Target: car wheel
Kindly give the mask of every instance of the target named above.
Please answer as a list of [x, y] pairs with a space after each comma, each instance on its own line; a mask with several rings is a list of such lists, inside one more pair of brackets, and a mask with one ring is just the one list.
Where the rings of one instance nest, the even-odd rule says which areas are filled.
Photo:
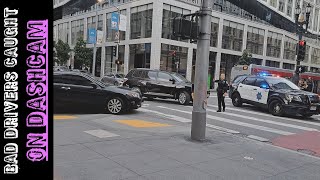
[[106, 108], [109, 113], [114, 114], [118, 114], [122, 112], [124, 108], [124, 104], [122, 99], [118, 97], [114, 97], [114, 98], [109, 99], [107, 103], [107, 107]]
[[231, 99], [232, 99], [232, 104], [236, 107], [241, 107], [242, 105], [242, 100], [239, 94], [237, 93], [233, 95]]
[[277, 116], [282, 116], [283, 114], [283, 109], [282, 102], [278, 100], [276, 100], [272, 101], [269, 105], [269, 111], [272, 115]]
[[190, 103], [190, 94], [185, 91], [181, 91], [183, 92], [180, 92], [178, 96], [178, 100], [181, 105], [185, 105], [189, 103]]

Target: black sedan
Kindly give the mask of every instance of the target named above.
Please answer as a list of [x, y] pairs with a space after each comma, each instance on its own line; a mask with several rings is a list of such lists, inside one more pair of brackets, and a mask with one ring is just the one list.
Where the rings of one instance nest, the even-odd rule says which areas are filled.
[[142, 99], [141, 94], [128, 88], [124, 87], [120, 87], [108, 85], [98, 80], [87, 74], [81, 73], [79, 72], [66, 71], [62, 72], [54, 72], [54, 105], [55, 109], [72, 107], [73, 108], [91, 108], [97, 110], [101, 110], [113, 114], [117, 114], [141, 107]]

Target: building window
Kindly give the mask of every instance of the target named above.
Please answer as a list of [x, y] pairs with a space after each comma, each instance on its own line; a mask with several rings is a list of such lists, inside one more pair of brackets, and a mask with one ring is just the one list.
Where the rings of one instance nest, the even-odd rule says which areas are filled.
[[284, 57], [283, 57], [284, 59], [293, 60], [293, 61], [295, 60], [296, 52], [296, 42], [298, 42], [294, 39], [290, 38], [286, 36], [285, 35], [284, 44]]
[[283, 63], [283, 69], [287, 69], [294, 70], [295, 66], [295, 64]]
[[129, 63], [129, 69], [138, 68], [150, 68], [150, 61], [151, 43], [148, 43], [144, 44], [134, 44], [129, 46], [130, 50]]
[[240, 24], [233, 22], [225, 20], [224, 21], [222, 43], [222, 48], [236, 51], [242, 51], [243, 34], [244, 26], [243, 24]]
[[264, 40], [265, 30], [256, 28], [249, 26], [248, 25], [247, 38], [247, 49], [250, 53], [254, 54], [263, 55], [263, 50]]
[[[311, 3], [311, 9], [310, 7], [311, 10], [310, 15], [311, 19], [310, 17], [309, 22], [308, 29], [311, 29], [313, 24], [313, 19], [312, 18], [314, 17], [313, 12], [314, 7]], [[304, 6], [301, 8], [305, 10], [308, 4], [308, 2], [304, 1], [303, 0], [303, 5]], [[304, 10], [303, 14], [305, 18], [306, 16], [306, 14]]]
[[212, 17], [211, 28], [210, 44], [211, 47], [217, 47], [218, 37], [219, 21], [219, 19], [214, 17]]
[[278, 10], [282, 12], [284, 12], [285, 2], [285, 0], [279, 0], [279, 6]]
[[92, 17], [88, 17], [87, 20], [87, 27], [88, 29], [92, 28], [95, 29], [95, 27], [96, 17], [94, 16]]
[[131, 30], [131, 34], [130, 38], [133, 39], [146, 38], [150, 38], [152, 34], [152, 15], [153, 13], [152, 4], [147, 4], [149, 5], [145, 5], [137, 7], [131, 8], [131, 18], [130, 22]]
[[277, 6], [277, 4], [278, 0], [270, 0], [270, 5], [276, 8]]
[[280, 62], [274, 61], [266, 60], [266, 66], [279, 68], [280, 66]]
[[315, 22], [313, 28], [314, 32], [315, 30], [316, 32], [319, 25], [319, 10], [317, 7], [315, 11], [314, 22]]
[[172, 45], [162, 44], [161, 47], [161, 53], [160, 66], [160, 70], [162, 70], [172, 72], [176, 72], [184, 76], [186, 76], [187, 65], [188, 49], [189, 48], [183, 47], [174, 46]]
[[71, 24], [71, 44], [74, 45], [75, 45], [76, 41], [76, 33], [77, 35], [76, 29], [77, 21], [72, 21]]
[[63, 41], [63, 35], [64, 37], [63, 32], [63, 24], [59, 24], [58, 27], [58, 39]]
[[293, 0], [288, 0], [287, 5], [287, 13], [286, 11], [287, 16], [292, 17], [292, 12], [293, 4]]
[[267, 56], [273, 57], [280, 58], [280, 54], [282, 38], [282, 34], [280, 34], [269, 31], [268, 33], [267, 44]]
[[[106, 48], [105, 55], [105, 70], [104, 72], [105, 74], [114, 72], [116, 71], [116, 67], [115, 60], [116, 62], [116, 57], [113, 56], [113, 46], [107, 46], [109, 47], [104, 47]], [[125, 47], [126, 46], [122, 45], [120, 46], [119, 47], [119, 58], [117, 58], [123, 62], [123, 64], [121, 65], [119, 65], [117, 70], [119, 73], [123, 73], [124, 71], [124, 61]]]
[[[173, 18], [176, 17], [181, 17], [181, 15], [186, 14], [190, 14], [191, 12], [192, 11], [188, 10], [173, 6], [165, 4], [163, 6], [163, 11], [162, 28], [162, 38], [170, 39], [174, 40], [178, 40], [180, 41], [181, 39], [172, 35], [173, 22]], [[189, 40], [182, 40], [187, 42]]]
[[78, 39], [81, 38], [83, 39], [84, 35], [84, 20], [82, 19], [74, 21], [71, 22], [71, 44], [74, 45], [75, 45]]
[[98, 15], [98, 25], [97, 30], [98, 30], [102, 31], [103, 29], [103, 15]]
[[[108, 42], [117, 41], [116, 36], [117, 31], [112, 29], [111, 28], [111, 19], [112, 13], [108, 13], [106, 17], [106, 42]], [[120, 31], [120, 40], [125, 40], [126, 32], [124, 31]], [[120, 14], [125, 15], [126, 15], [126, 10], [122, 10], [121, 9]]]
[[310, 46], [307, 45], [306, 48], [305, 59], [304, 60], [305, 62], [309, 62], [309, 52]]
[[313, 48], [312, 50], [311, 61], [312, 64], [320, 64], [320, 49]]

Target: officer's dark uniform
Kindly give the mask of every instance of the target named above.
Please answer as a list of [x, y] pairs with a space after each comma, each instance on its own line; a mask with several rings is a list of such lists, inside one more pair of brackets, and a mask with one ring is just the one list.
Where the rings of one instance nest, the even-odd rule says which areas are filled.
[[218, 111], [216, 112], [221, 112], [221, 104], [223, 108], [223, 111], [225, 111], [225, 103], [223, 94], [228, 92], [227, 91], [229, 88], [228, 84], [226, 80], [216, 80], [215, 82], [219, 83], [218, 84], [217, 90], [218, 104]]

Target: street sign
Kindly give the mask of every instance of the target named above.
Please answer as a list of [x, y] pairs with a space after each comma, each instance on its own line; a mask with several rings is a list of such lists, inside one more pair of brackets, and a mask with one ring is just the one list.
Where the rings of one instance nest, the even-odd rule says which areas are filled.
[[97, 44], [102, 44], [103, 40], [103, 31], [98, 30], [97, 33]]
[[118, 22], [119, 24], [119, 14], [115, 12], [114, 11], [111, 15], [111, 29], [116, 30], [118, 31], [119, 27]]
[[91, 28], [89, 29], [88, 30], [88, 44], [95, 44], [96, 42], [96, 30], [92, 28]]
[[119, 30], [122, 31], [126, 31], [127, 21], [127, 17], [124, 15], [120, 14], [120, 15]]

